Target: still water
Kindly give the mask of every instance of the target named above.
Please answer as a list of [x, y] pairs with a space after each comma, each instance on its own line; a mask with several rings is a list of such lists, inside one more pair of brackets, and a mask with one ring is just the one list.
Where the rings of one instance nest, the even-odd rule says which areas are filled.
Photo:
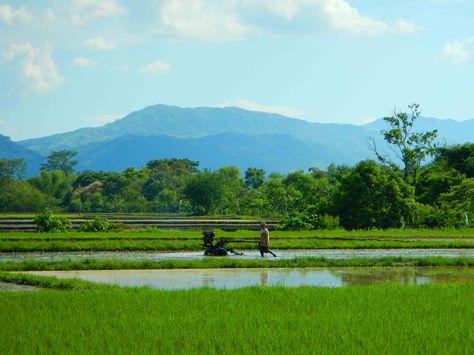
[[[278, 259], [268, 255], [264, 258], [268, 260], [286, 259], [290, 259], [302, 257], [311, 257], [331, 259], [373, 258], [394, 257], [415, 258], [436, 257], [459, 258], [474, 258], [474, 248], [467, 248], [465, 249], [329, 249], [307, 250], [273, 250], [277, 253]], [[206, 258], [202, 252], [156, 252], [124, 251], [118, 251], [116, 252], [25, 252], [0, 253], [0, 262], [22, 262], [27, 260], [50, 261], [72, 260], [73, 261], [90, 259], [101, 260], [111, 259], [133, 261], [149, 260], [153, 261], [174, 260], [201, 260]], [[259, 259], [261, 258], [257, 250], [244, 250], [244, 255], [230, 255], [224, 258], [245, 259]]]
[[309, 268], [291, 269], [287, 268], [271, 269], [189, 269], [167, 270], [97, 270], [75, 271], [41, 271], [27, 272], [31, 274], [45, 276], [54, 276], [60, 278], [77, 278], [89, 281], [111, 284], [128, 287], [141, 287], [145, 286], [156, 289], [174, 290], [208, 287], [222, 289], [233, 289], [254, 286], [284, 286], [291, 287], [306, 286], [329, 287], [341, 287], [353, 285], [365, 285], [385, 283], [392, 283], [408, 285], [420, 285], [430, 283], [474, 282], [474, 268], [464, 267], [374, 267], [367, 268], [358, 267], [349, 268]]

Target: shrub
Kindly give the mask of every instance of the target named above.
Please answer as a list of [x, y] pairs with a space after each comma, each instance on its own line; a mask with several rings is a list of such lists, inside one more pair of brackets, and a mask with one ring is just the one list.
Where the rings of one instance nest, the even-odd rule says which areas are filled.
[[278, 230], [290, 230], [294, 231], [301, 230], [305, 230], [312, 229], [312, 228], [311, 224], [306, 222], [306, 219], [304, 215], [300, 213], [293, 213], [279, 223], [277, 227]]
[[54, 215], [50, 208], [46, 208], [43, 212], [37, 215], [34, 219], [37, 226], [37, 232], [65, 232], [69, 229], [70, 225], [70, 221], [67, 217]]
[[111, 230], [114, 226], [113, 222], [112, 222], [105, 218], [101, 217], [96, 217], [95, 219], [86, 221], [87, 222], [82, 223], [80, 227], [80, 231], [87, 232], [107, 232]]

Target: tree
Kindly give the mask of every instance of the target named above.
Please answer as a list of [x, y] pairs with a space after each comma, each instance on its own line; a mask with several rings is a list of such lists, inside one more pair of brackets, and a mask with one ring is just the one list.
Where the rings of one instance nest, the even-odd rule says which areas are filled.
[[25, 163], [23, 159], [0, 159], [0, 182], [4, 183], [8, 180], [21, 179], [25, 176], [27, 168]]
[[265, 179], [265, 172], [263, 169], [253, 168], [249, 167], [245, 172], [245, 187], [249, 188], [250, 189], [254, 189], [258, 188], [264, 183]]
[[203, 215], [208, 215], [214, 213], [221, 205], [225, 198], [227, 188], [222, 175], [216, 172], [205, 171], [204, 172], [193, 175], [188, 181], [184, 189], [184, 194], [187, 199], [189, 199], [194, 209], [195, 213]]
[[474, 178], [474, 143], [467, 143], [460, 145], [456, 145], [449, 147], [442, 147], [438, 148], [435, 161], [436, 164], [441, 166], [445, 169], [454, 169], [465, 175], [469, 178]]
[[67, 150], [63, 150], [59, 151], [53, 151], [47, 158], [47, 162], [41, 165], [42, 169], [53, 171], [56, 170], [60, 170], [64, 171], [66, 175], [70, 175], [74, 173], [74, 169], [77, 164], [77, 160], [71, 160], [77, 155], [77, 151]]
[[[384, 117], [384, 120], [390, 125], [389, 129], [381, 131], [386, 142], [389, 143], [396, 156], [403, 164], [403, 175], [405, 180], [409, 180], [416, 182], [419, 169], [423, 161], [434, 154], [436, 150], [435, 141], [438, 134], [437, 130], [425, 132], [413, 132], [413, 127], [421, 112], [418, 104], [415, 103], [408, 106], [411, 112], [400, 112], [395, 109], [392, 116]], [[378, 153], [374, 142], [372, 142], [372, 148], [380, 162], [389, 164], [393, 167], [396, 166], [390, 159]]]
[[402, 227], [405, 221], [411, 221], [410, 213], [413, 201], [413, 188], [406, 183], [399, 177], [395, 174], [386, 172], [373, 161], [362, 161], [350, 172], [343, 176], [342, 180], [335, 193], [334, 198], [335, 209], [340, 218], [340, 222], [343, 227], [349, 229], [390, 228], [395, 228]]

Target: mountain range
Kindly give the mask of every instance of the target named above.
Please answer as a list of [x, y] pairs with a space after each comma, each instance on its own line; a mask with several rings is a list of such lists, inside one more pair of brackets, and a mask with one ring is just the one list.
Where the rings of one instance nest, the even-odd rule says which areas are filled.
[[[29, 166], [29, 174], [34, 173], [50, 152], [55, 150], [70, 149], [78, 152], [78, 170], [122, 171], [129, 167], [141, 168], [151, 159], [184, 158], [199, 161], [201, 167], [214, 169], [224, 166], [235, 165], [243, 171], [249, 167], [261, 168], [267, 171], [284, 172], [312, 167], [326, 168], [331, 163], [352, 165], [363, 159], [374, 158], [374, 154], [369, 148], [369, 139], [373, 139], [383, 154], [391, 154], [379, 132], [386, 127], [386, 122], [380, 119], [365, 125], [315, 123], [276, 114], [246, 110], [234, 107], [218, 108], [185, 108], [163, 105], [154, 105], [129, 114], [121, 119], [97, 128], [83, 128], [70, 132], [15, 142], [0, 134], [0, 158], [24, 158]], [[420, 117], [415, 124], [420, 131], [438, 129], [440, 142], [451, 144], [469, 142], [474, 131], [474, 120], [460, 121]]]

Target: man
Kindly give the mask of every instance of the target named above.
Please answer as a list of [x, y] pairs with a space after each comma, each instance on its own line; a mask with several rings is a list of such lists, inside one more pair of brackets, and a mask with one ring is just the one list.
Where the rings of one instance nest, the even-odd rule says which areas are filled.
[[269, 253], [275, 257], [277, 256], [273, 252], [268, 249], [269, 243], [269, 232], [267, 228], [266, 229], [266, 224], [267, 223], [263, 222], [261, 223], [260, 224], [260, 237], [259, 248], [261, 256], [262, 257], [264, 257], [264, 253]]

